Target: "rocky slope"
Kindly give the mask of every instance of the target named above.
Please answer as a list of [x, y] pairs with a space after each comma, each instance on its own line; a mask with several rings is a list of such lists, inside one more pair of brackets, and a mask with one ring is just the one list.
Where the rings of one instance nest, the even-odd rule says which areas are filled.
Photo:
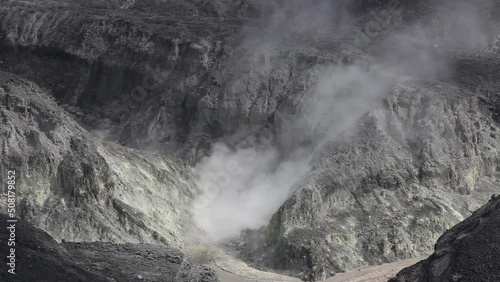
[[[30, 221], [51, 234], [56, 240], [81, 241], [135, 242], [160, 242], [177, 246], [183, 246], [182, 234], [194, 227], [189, 223], [187, 207], [197, 192], [190, 176], [190, 170], [168, 158], [140, 152], [98, 140], [81, 127], [35, 84], [8, 73], [0, 72], [0, 115], [3, 121], [0, 126], [2, 154], [0, 166], [3, 171], [15, 170], [17, 176], [16, 191], [18, 216]], [[2, 206], [6, 206], [6, 198], [2, 196]], [[2, 180], [6, 180], [6, 175], [2, 174]]]
[[415, 281], [496, 281], [500, 280], [500, 262], [498, 258], [500, 250], [500, 197], [496, 196], [491, 199], [488, 204], [482, 207], [465, 220], [447, 231], [440, 237], [435, 246], [435, 251], [429, 258], [403, 270], [397, 274], [396, 278], [389, 280], [394, 282]]
[[[188, 232], [198, 235], [190, 216], [190, 204], [200, 193], [193, 174], [183, 162], [194, 165], [211, 153], [213, 143], [225, 143], [231, 152], [243, 149], [276, 153], [269, 167], [270, 174], [286, 165], [308, 167], [286, 179], [296, 179], [263, 228], [246, 232], [231, 245], [252, 266], [296, 276], [306, 280], [321, 280], [341, 271], [418, 256], [430, 252], [434, 241], [449, 228], [486, 202], [498, 189], [499, 138], [498, 81], [498, 1], [480, 1], [473, 6], [480, 16], [451, 11], [471, 21], [446, 21], [449, 9], [439, 10], [436, 1], [397, 1], [397, 8], [384, 1], [350, 1], [331, 6], [324, 1], [314, 1], [314, 7], [299, 1], [161, 1], [149, 0], [95, 1], [45, 0], [29, 1], [7, 0], [0, 6], [0, 70], [0, 83], [2, 147], [1, 170], [16, 168], [19, 172], [20, 215], [51, 234], [56, 240], [161, 243], [182, 247], [190, 238]], [[419, 34], [436, 20], [444, 19], [442, 35]], [[249, 175], [248, 179], [258, 179], [261, 175]], [[353, 17], [342, 17], [349, 10]]]
[[[342, 272], [366, 263], [375, 264], [393, 261], [397, 258], [409, 258], [428, 252], [437, 238], [448, 228], [482, 205], [493, 194], [498, 192], [497, 171], [499, 143], [495, 134], [499, 129], [485, 105], [470, 93], [452, 86], [436, 85], [413, 81], [402, 81], [387, 100], [385, 105], [365, 116], [355, 135], [343, 142], [339, 140], [320, 159], [301, 183], [302, 189], [294, 194], [279, 210], [261, 235], [250, 235], [249, 243], [265, 239], [265, 256], [256, 258], [266, 265], [271, 265], [284, 270], [295, 269], [312, 276], [303, 278], [320, 280], [337, 271]], [[254, 252], [255, 244], [250, 244], [250, 253]]]

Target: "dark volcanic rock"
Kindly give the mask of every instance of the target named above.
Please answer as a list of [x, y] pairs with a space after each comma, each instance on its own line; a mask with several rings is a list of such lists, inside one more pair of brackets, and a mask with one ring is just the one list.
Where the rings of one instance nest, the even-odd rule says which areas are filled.
[[[209, 268], [190, 264], [180, 251], [159, 245], [132, 244], [120, 245], [105, 243], [68, 243], [60, 245], [47, 233], [22, 221], [17, 221], [16, 226], [16, 243], [15, 247], [16, 263], [15, 276], [6, 271], [7, 257], [2, 255], [2, 269], [0, 276], [4, 282], [52, 282], [56, 281], [87, 282], [135, 281], [158, 282], [172, 281], [179, 282], [214, 282], [219, 281], [214, 271]], [[0, 235], [2, 242], [0, 250], [3, 254], [10, 254], [9, 247], [6, 242], [10, 234], [6, 228], [2, 228]], [[9, 218], [6, 214], [0, 214], [0, 221], [6, 223]]]
[[490, 202], [475, 212], [468, 218], [447, 231], [439, 239], [435, 246], [435, 252], [427, 259], [420, 262], [413, 266], [404, 269], [396, 275], [398, 276], [389, 281], [394, 282], [430, 282], [447, 281], [451, 282], [468, 281], [500, 281], [500, 196], [496, 196], [491, 198]]
[[[67, 251], [54, 240], [49, 234], [22, 221], [17, 221], [15, 230], [16, 238], [15, 254], [16, 256], [16, 263], [15, 276], [7, 272], [7, 260], [6, 256], [10, 253], [10, 247], [6, 244], [10, 234], [8, 229], [2, 228], [0, 232], [0, 236], [2, 243], [0, 247], [2, 254], [2, 271], [0, 271], [1, 281], [26, 282], [38, 281], [42, 282], [65, 281], [81, 281], [96, 282], [113, 281], [98, 274], [92, 272], [77, 264], [70, 256]], [[0, 220], [5, 226], [9, 217], [2, 213], [0, 216]]]
[[187, 260], [184, 254], [177, 250], [168, 248], [160, 245], [130, 244], [117, 245], [108, 243], [63, 243], [62, 246], [68, 251], [72, 258], [85, 268], [94, 270], [97, 273], [115, 279], [115, 281], [132, 282], [138, 281], [159, 282], [167, 281], [178, 282], [214, 282], [219, 281], [215, 272], [211, 269], [205, 266], [193, 265]]

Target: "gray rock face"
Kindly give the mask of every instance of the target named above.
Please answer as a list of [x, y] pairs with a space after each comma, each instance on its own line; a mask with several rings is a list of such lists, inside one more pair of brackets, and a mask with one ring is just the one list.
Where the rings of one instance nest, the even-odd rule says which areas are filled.
[[[189, 222], [188, 205], [198, 192], [191, 180], [190, 170], [168, 158], [140, 152], [96, 139], [83, 129], [35, 84], [5, 72], [0, 72], [0, 114], [3, 120], [0, 130], [2, 134], [2, 155], [0, 166], [3, 171], [16, 170], [17, 178], [16, 186], [18, 206], [18, 216], [29, 220], [52, 235], [56, 240], [85, 241], [134, 242], [160, 242], [177, 246], [183, 246], [182, 234], [194, 227]], [[5, 208], [7, 204], [6, 198], [2, 197], [1, 206]], [[2, 181], [6, 180], [3, 173]]]
[[439, 239], [435, 246], [435, 250], [433, 255], [413, 266], [407, 268], [398, 273], [396, 278], [390, 280], [396, 282], [413, 281], [417, 282], [422, 281], [497, 281], [500, 277], [500, 262], [497, 257], [500, 251], [500, 246], [499, 242], [500, 238], [500, 197], [492, 197], [492, 199], [487, 204], [479, 209], [466, 219], [447, 231]]
[[[2, 281], [25, 282], [38, 281], [42, 282], [63, 281], [97, 282], [106, 281], [146, 281], [150, 282], [171, 281], [188, 282], [186, 281], [213, 282], [219, 281], [214, 271], [206, 267], [191, 264], [185, 259], [184, 255], [177, 250], [158, 245], [134, 244], [115, 245], [108, 243], [68, 243], [60, 245], [47, 233], [25, 222], [19, 221], [16, 225], [16, 253], [17, 258], [15, 276], [3, 270], [0, 274]], [[9, 237], [8, 229], [2, 228], [0, 236], [5, 243]], [[5, 254], [9, 253], [9, 248], [6, 243], [1, 245], [0, 250]], [[0, 220], [5, 223], [9, 217], [4, 214], [0, 214]], [[6, 258], [2, 258], [2, 263], [6, 265]]]

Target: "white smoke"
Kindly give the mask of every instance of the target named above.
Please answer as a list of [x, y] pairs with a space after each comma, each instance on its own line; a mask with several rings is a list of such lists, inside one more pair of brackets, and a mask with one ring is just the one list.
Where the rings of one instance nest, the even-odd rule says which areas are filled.
[[213, 148], [213, 152], [211, 156], [204, 159], [195, 167], [199, 175], [199, 184], [205, 193], [203, 198], [198, 199], [194, 206], [195, 220], [199, 227], [207, 231], [210, 239], [215, 240], [223, 239], [232, 235], [236, 235], [245, 228], [258, 228], [266, 224], [269, 220], [269, 216], [273, 214], [280, 205], [290, 196], [294, 189], [294, 185], [309, 169], [308, 156], [300, 153], [285, 160], [281, 161], [277, 150], [271, 146], [261, 151], [253, 148], [245, 149], [234, 152], [222, 144], [216, 144]]

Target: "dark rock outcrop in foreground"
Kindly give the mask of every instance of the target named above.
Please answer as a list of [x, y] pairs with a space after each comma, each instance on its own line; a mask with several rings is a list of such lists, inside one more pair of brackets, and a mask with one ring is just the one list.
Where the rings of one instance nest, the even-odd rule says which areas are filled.
[[404, 269], [396, 275], [398, 276], [389, 281], [394, 282], [452, 281], [454, 282], [463, 281], [500, 281], [500, 196], [496, 196], [486, 205], [481, 208], [468, 218], [449, 230], [440, 238], [435, 246], [435, 252], [427, 259], [420, 262], [413, 266]]
[[[71, 258], [67, 251], [61, 246], [47, 233], [24, 222], [18, 222], [16, 225], [16, 240], [15, 253], [17, 261], [14, 276], [6, 271], [7, 258], [6, 257], [10, 252], [10, 248], [6, 243], [10, 234], [6, 228], [2, 228], [0, 232], [0, 237], [2, 244], [0, 244], [0, 250], [2, 254], [2, 270], [0, 274], [1, 281], [91, 281], [93, 282], [110, 281], [97, 274], [91, 272], [79, 266]], [[9, 219], [6, 214], [0, 214], [0, 219], [3, 224]]]
[[[16, 225], [16, 255], [17, 259], [15, 276], [5, 271], [6, 257], [2, 255], [2, 271], [0, 271], [0, 281], [39, 282], [69, 281], [90, 282], [117, 281], [197, 281], [212, 282], [219, 281], [214, 271], [206, 267], [191, 265], [179, 251], [159, 245], [133, 244], [118, 245], [109, 243], [67, 243], [60, 245], [47, 233], [24, 222], [20, 221]], [[6, 244], [9, 234], [7, 229], [2, 228], [0, 232], [1, 245], [0, 250], [1, 254], [7, 254], [10, 247]], [[6, 214], [0, 214], [0, 222], [6, 222], [8, 218]]]

